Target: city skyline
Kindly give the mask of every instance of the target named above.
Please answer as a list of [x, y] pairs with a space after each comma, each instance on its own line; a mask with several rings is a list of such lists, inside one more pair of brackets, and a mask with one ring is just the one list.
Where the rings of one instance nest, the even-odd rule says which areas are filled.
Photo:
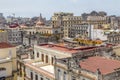
[[103, 1], [99, 0], [83, 0], [85, 1], [81, 0], [62, 0], [58, 1], [52, 0], [34, 0], [36, 1], [30, 0], [11, 0], [13, 1], [5, 0], [1, 0], [0, 3], [0, 7], [1, 13], [4, 13], [5, 16], [8, 16], [13, 14], [14, 12], [18, 18], [18, 16], [25, 17], [31, 17], [38, 16], [40, 12], [41, 14], [42, 12], [42, 15], [48, 19], [52, 16], [54, 12], [71, 12], [75, 14], [76, 15], [80, 15], [85, 12], [86, 13], [88, 13], [94, 10], [97, 11], [104, 11], [108, 13], [108, 15], [116, 15], [120, 16], [119, 12], [120, 13], [119, 9], [120, 11], [120, 7], [119, 5], [120, 1], [108, 0]]

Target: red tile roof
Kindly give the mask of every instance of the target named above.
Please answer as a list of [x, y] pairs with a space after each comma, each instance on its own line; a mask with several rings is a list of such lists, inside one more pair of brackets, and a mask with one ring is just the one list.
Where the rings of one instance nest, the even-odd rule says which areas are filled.
[[52, 44], [50, 48], [50, 45], [46, 44], [48, 45], [43, 45], [43, 47], [52, 49], [65, 52], [71, 53], [75, 53], [79, 51], [78, 50], [70, 49], [67, 48], [62, 46], [53, 45]]
[[80, 65], [82, 69], [85, 69], [92, 72], [96, 72], [98, 68], [100, 71], [103, 75], [114, 72], [114, 70], [120, 68], [120, 61], [116, 60], [109, 59], [101, 57], [97, 57], [99, 56], [95, 57], [90, 57], [82, 62], [80, 62]]
[[0, 44], [0, 48], [7, 48], [14, 47], [14, 46], [10, 44], [5, 42], [1, 42]]

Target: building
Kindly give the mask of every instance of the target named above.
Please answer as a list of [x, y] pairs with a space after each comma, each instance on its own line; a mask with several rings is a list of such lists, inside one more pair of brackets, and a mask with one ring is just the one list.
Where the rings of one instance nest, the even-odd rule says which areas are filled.
[[54, 15], [52, 17], [52, 26], [55, 27], [61, 27], [62, 33], [64, 34], [63, 37], [69, 37], [71, 33], [70, 32], [72, 25], [79, 24], [81, 23], [81, 17], [79, 16], [73, 16], [73, 13], [66, 13], [60, 12], [62, 13], [54, 13]]
[[[64, 58], [64, 57], [72, 55], [72, 52], [70, 55], [69, 52], [70, 52], [69, 49], [63, 47], [63, 48], [59, 46], [52, 44], [43, 44], [39, 45], [35, 45], [34, 47], [34, 51], [30, 54], [32, 54], [30, 58], [22, 60], [22, 61], [19, 60], [18, 66], [20, 66], [19, 68], [20, 70], [20, 75], [22, 75], [21, 73], [22, 73], [21, 71], [23, 70], [23, 74], [24, 76], [24, 72], [26, 74], [24, 78], [24, 79], [29, 80], [31, 79], [36, 80], [40, 80], [38, 79], [45, 80], [55, 80], [54, 71], [54, 64], [53, 66], [54, 62], [54, 56], [57, 56], [59, 58]], [[62, 52], [58, 49], [61, 49], [66, 50]], [[52, 47], [53, 45], [54, 47]], [[53, 50], [51, 49], [53, 48]], [[65, 52], [66, 51], [68, 52]], [[65, 53], [67, 54], [64, 54]]]
[[4, 29], [6, 21], [5, 16], [4, 18], [3, 13], [0, 13], [0, 29]]
[[6, 42], [1, 42], [0, 45], [0, 80], [17, 80], [17, 63], [16, 60], [17, 62], [16, 57], [16, 47], [11, 45], [12, 44], [4, 43]]
[[[111, 48], [101, 47], [94, 47], [78, 46], [72, 45], [60, 43], [59, 44], [49, 43], [50, 44], [46, 44], [34, 45], [33, 50], [34, 51], [30, 51], [29, 56], [31, 56], [27, 59], [18, 60], [18, 67], [19, 65], [18, 69], [20, 70], [19, 74], [22, 76], [23, 74], [24, 78], [22, 79], [31, 80], [29, 79], [37, 80], [41, 79], [50, 80], [56, 80], [56, 75], [55, 77], [56, 72], [55, 70], [56, 68], [55, 63], [57, 58], [58, 59], [68, 58], [71, 57], [76, 56], [80, 58], [83, 58], [97, 55], [101, 56], [104, 55], [109, 58], [109, 57], [113, 54], [106, 51], [110, 51], [112, 50]], [[100, 55], [100, 51], [104, 51], [101, 53]]]
[[[42, 38], [43, 36], [47, 37], [45, 36], [50, 37], [58, 37], [60, 40], [62, 36], [62, 32], [60, 27], [56, 27], [49, 25], [48, 26], [44, 20], [43, 20], [41, 15], [40, 14], [39, 20], [36, 24], [35, 28], [37, 33], [40, 34], [41, 34]], [[48, 39], [49, 39], [49, 38], [48, 37]]]
[[1, 28], [0, 33], [0, 42], [7, 42], [8, 40], [8, 32], [6, 30], [2, 30]]
[[14, 44], [21, 44], [22, 42], [22, 36], [21, 32], [22, 34], [20, 27], [19, 29], [19, 25], [15, 23], [15, 24], [10, 25], [7, 29], [8, 35], [8, 42]]
[[113, 31], [109, 32], [107, 37], [108, 39], [108, 43], [115, 44], [119, 44], [120, 42], [120, 33], [118, 29], [118, 31], [112, 30]]
[[27, 46], [30, 46], [34, 44], [37, 44], [37, 40], [38, 41], [35, 35], [36, 35], [36, 29], [34, 27], [30, 27], [24, 26], [26, 27], [22, 28], [23, 40], [23, 42], [22, 43]]
[[108, 24], [107, 20], [108, 22], [107, 16], [88, 16], [86, 21], [89, 25], [90, 24], [94, 25], [92, 24], [97, 25], [95, 24], [99, 25]]
[[89, 37], [90, 33], [90, 29], [89, 31], [91, 25], [87, 25], [83, 24], [84, 25], [80, 24], [82, 25], [73, 25], [71, 29], [71, 37], [76, 38], [77, 37], [81, 37], [90, 38], [90, 35]]
[[90, 13], [92, 14], [86, 14], [85, 16], [85, 14], [81, 16], [74, 16], [73, 13], [62, 13], [64, 12], [59, 13], [55, 13], [52, 17], [52, 26], [55, 27], [61, 27], [61, 29], [63, 32], [64, 36], [62, 37], [72, 37], [71, 34], [71, 30], [72, 32], [71, 28], [75, 25], [86, 24], [93, 25], [97, 25], [98, 26], [108, 24], [108, 16], [107, 18], [106, 13], [102, 12], [98, 13], [94, 11], [92, 12]]
[[83, 58], [85, 59], [77, 58], [79, 59], [75, 58], [77, 57], [67, 58], [56, 60], [57, 61], [56, 63], [55, 74], [56, 80], [119, 80], [120, 78], [120, 68], [119, 70], [120, 65], [120, 61], [111, 59], [105, 57], [97, 56], [91, 56], [93, 57]]
[[91, 32], [91, 39], [94, 40], [98, 39], [102, 41], [107, 42], [108, 39], [106, 33], [105, 35], [105, 30], [103, 29], [93, 29]]

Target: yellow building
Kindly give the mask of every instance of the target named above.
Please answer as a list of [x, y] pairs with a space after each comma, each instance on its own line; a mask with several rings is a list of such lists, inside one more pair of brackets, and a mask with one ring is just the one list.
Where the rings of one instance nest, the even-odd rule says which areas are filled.
[[85, 25], [83, 24], [97, 25], [97, 26], [100, 25], [104, 25], [108, 24], [108, 17], [106, 16], [86, 16], [85, 20], [83, 17], [84, 16], [74, 16], [73, 13], [65, 13], [62, 12], [58, 13], [54, 13], [54, 15], [52, 17], [52, 26], [55, 27], [61, 27], [64, 34], [64, 37], [71, 37], [72, 31], [72, 29], [71, 28], [75, 25], [82, 25], [80, 24]]
[[0, 29], [0, 42], [7, 42], [8, 38], [8, 34], [7, 31]]
[[0, 80], [17, 80], [17, 73], [16, 75], [17, 71], [16, 56], [16, 47], [13, 46], [7, 43], [1, 42], [0, 45]]

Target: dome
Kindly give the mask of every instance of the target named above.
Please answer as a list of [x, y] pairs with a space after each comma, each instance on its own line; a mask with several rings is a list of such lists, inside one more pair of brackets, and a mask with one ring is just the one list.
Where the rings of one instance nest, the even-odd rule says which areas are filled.
[[36, 26], [39, 26], [44, 25], [44, 22], [38, 21], [36, 24]]

